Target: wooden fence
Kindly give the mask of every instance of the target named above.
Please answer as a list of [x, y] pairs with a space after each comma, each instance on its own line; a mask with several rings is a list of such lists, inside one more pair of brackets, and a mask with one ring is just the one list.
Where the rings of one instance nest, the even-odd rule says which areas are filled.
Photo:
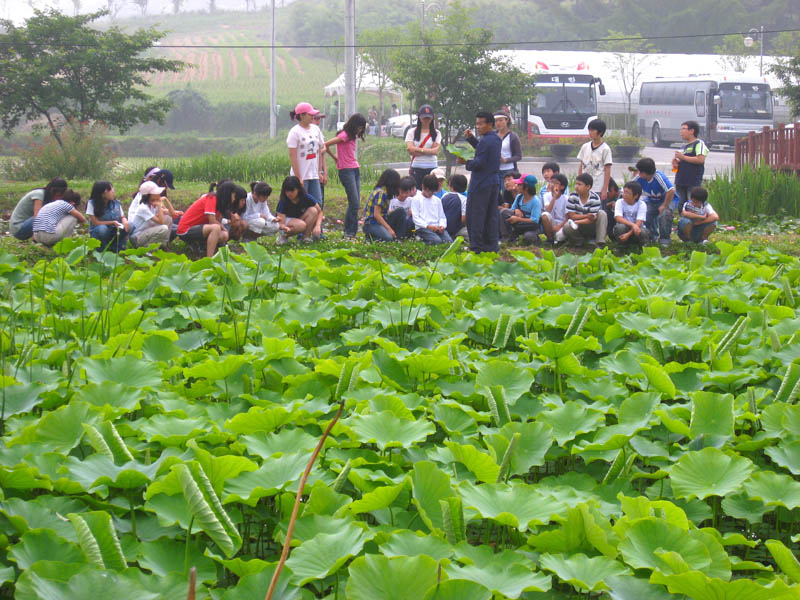
[[748, 136], [735, 141], [735, 167], [738, 172], [746, 164], [753, 166], [766, 165], [772, 168], [800, 172], [800, 123], [795, 123], [789, 126], [781, 124], [776, 128], [764, 127], [760, 133], [750, 132]]

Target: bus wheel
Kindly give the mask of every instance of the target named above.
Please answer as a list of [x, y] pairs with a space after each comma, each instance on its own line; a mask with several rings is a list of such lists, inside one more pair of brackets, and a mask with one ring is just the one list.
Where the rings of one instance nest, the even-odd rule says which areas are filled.
[[667, 146], [662, 137], [659, 124], [655, 123], [652, 129], [651, 137], [653, 144], [657, 147], [663, 147]]

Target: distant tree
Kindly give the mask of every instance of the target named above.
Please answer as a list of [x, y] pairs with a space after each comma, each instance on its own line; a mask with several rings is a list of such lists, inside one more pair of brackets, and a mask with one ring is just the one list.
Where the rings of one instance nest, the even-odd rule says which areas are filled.
[[211, 13], [216, 12], [217, 8], [216, 4], [216, 0], [208, 0], [208, 12]]
[[147, 12], [148, 4], [148, 0], [130, 0], [137, 6], [138, 6], [141, 12], [142, 16], [145, 16]]
[[628, 36], [616, 31], [610, 31], [605, 41], [599, 44], [600, 49], [612, 53], [612, 57], [606, 61], [606, 66], [614, 71], [622, 85], [626, 104], [626, 113], [628, 117], [628, 129], [634, 129], [632, 110], [632, 97], [641, 81], [645, 68], [657, 63], [657, 59], [653, 57], [641, 57], [642, 53], [652, 52], [653, 46], [639, 36]]
[[746, 71], [751, 60], [751, 58], [759, 53], [758, 42], [749, 48], [745, 46], [743, 36], [738, 34], [733, 34], [723, 37], [721, 43], [714, 46], [714, 53], [719, 54], [720, 58], [717, 61], [722, 69], [729, 70], [742, 73]]
[[76, 15], [77, 16], [80, 12], [82, 4], [82, 0], [72, 0], [72, 2], [74, 10], [74, 15]]
[[145, 93], [148, 76], [160, 72], [177, 72], [184, 66], [184, 62], [143, 56], [164, 33], [153, 28], [140, 29], [128, 35], [115, 26], [103, 31], [89, 26], [94, 21], [108, 13], [103, 11], [71, 17], [50, 9], [46, 12], [38, 11], [20, 27], [7, 20], [0, 20], [0, 25], [7, 31], [0, 36], [0, 120], [4, 132], [9, 133], [24, 120], [43, 121], [59, 144], [63, 146], [60, 133], [65, 126], [77, 132], [96, 121], [124, 132], [136, 124], [155, 120], [162, 123], [172, 103], [166, 99], [156, 99]]
[[185, 0], [172, 0], [173, 10], [174, 14], [178, 14], [180, 11], [183, 5]]
[[122, 0], [106, 0], [106, 9], [109, 15], [112, 20], [116, 19], [117, 16], [123, 5]]
[[765, 40], [766, 46], [769, 50], [769, 54], [775, 56], [786, 56], [790, 57], [794, 55], [800, 47], [800, 33], [797, 32], [783, 31], [770, 40]]
[[360, 62], [366, 74], [371, 75], [377, 85], [379, 98], [378, 111], [378, 123], [382, 125], [384, 114], [384, 93], [391, 83], [390, 74], [394, 66], [394, 51], [386, 45], [389, 40], [401, 39], [402, 35], [401, 30], [397, 28], [384, 27], [386, 28], [363, 31], [358, 34], [359, 54]]
[[[477, 110], [496, 110], [504, 105], [514, 106], [533, 96], [533, 76], [513, 66], [509, 60], [497, 55], [491, 43], [493, 33], [487, 29], [474, 27], [470, 13], [456, 0], [439, 16], [436, 27], [425, 27], [424, 35], [418, 23], [412, 22], [407, 26], [405, 38], [391, 41], [422, 42], [423, 47], [401, 47], [394, 50], [394, 66], [390, 73], [392, 81], [408, 90], [412, 101], [417, 106], [424, 103], [431, 104], [438, 116], [436, 125], [441, 130], [445, 146], [452, 141], [455, 131], [474, 125]], [[453, 42], [461, 42], [460, 46], [449, 46]]]
[[792, 113], [792, 117], [796, 118], [800, 117], [800, 49], [796, 49], [794, 56], [790, 58], [780, 59], [769, 69], [780, 82], [782, 86], [776, 91], [787, 98]]
[[200, 130], [209, 122], [212, 111], [212, 106], [204, 95], [188, 85], [185, 89], [173, 90], [167, 96], [174, 106], [166, 118], [166, 126], [169, 131], [181, 131]]

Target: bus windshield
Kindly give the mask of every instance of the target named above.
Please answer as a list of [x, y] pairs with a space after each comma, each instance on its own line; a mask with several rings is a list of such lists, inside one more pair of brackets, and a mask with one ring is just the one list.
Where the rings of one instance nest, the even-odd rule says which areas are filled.
[[772, 99], [769, 86], [765, 84], [725, 83], [719, 83], [719, 117], [724, 118], [743, 118], [772, 119], [773, 114]]
[[594, 90], [591, 85], [545, 85], [537, 84], [535, 100], [531, 109], [532, 114], [545, 115], [596, 115], [596, 104]]

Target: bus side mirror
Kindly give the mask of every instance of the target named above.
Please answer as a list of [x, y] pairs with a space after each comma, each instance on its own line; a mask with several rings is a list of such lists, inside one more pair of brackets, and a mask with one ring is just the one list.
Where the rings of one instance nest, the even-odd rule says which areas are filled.
[[718, 95], [714, 95], [713, 99], [713, 103], [716, 105], [719, 105], [720, 103], [720, 96]]
[[601, 80], [599, 83], [599, 94], [604, 96], [605, 94], [606, 96], [606, 90], [604, 85]]

